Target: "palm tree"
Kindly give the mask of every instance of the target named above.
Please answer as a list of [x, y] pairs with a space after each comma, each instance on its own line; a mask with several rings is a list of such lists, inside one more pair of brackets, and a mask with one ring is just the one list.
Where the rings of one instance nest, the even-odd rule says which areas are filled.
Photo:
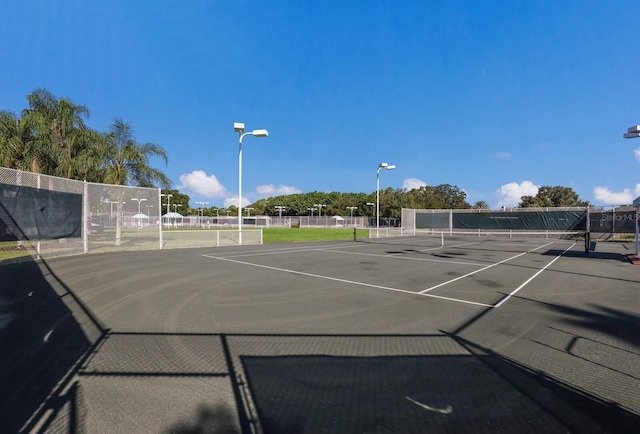
[[44, 147], [49, 148], [47, 152], [51, 160], [50, 174], [65, 177], [71, 179], [76, 173], [76, 166], [83, 161], [82, 155], [86, 152], [90, 140], [95, 139], [95, 133], [86, 126], [83, 119], [89, 117], [89, 109], [85, 106], [75, 104], [72, 100], [65, 98], [56, 98], [52, 93], [45, 89], [37, 89], [27, 96], [30, 108], [23, 111], [23, 118], [32, 119], [37, 129], [39, 140]]
[[[168, 177], [161, 171], [149, 166], [149, 156], [161, 157], [167, 164], [168, 160], [166, 152], [163, 147], [152, 143], [139, 144], [135, 138], [131, 125], [119, 118], [115, 118], [107, 133], [103, 135], [102, 150], [102, 170], [105, 178], [104, 182], [117, 185], [128, 185], [132, 184], [142, 187], [153, 187], [155, 182], [159, 183], [162, 188], [169, 188], [172, 184]], [[118, 198], [116, 232], [116, 245], [120, 245], [121, 233], [122, 198]]]
[[489, 204], [485, 201], [483, 200], [479, 200], [471, 207], [474, 209], [490, 209], [490, 208]]
[[50, 159], [50, 148], [42, 141], [42, 137], [36, 133], [42, 127], [41, 118], [35, 116], [25, 115], [19, 118], [13, 112], [5, 111], [0, 111], [0, 166], [29, 171], [40, 174], [44, 165], [47, 170]]

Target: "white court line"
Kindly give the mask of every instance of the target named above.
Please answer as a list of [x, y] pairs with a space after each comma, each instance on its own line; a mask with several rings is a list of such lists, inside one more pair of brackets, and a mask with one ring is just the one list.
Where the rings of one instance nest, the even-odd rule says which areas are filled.
[[453, 264], [459, 265], [480, 266], [476, 263], [455, 261], [451, 260], [441, 259], [417, 258], [409, 256], [400, 256], [404, 254], [376, 254], [356, 252], [352, 252], [340, 251], [328, 249], [319, 249], [322, 251], [331, 252], [329, 253], [347, 254], [363, 256], [370, 256], [386, 258], [390, 258], [406, 260], [411, 260], [429, 262], [435, 262]]
[[547, 246], [553, 244], [553, 241], [544, 245], [537, 247], [526, 252], [523, 252], [519, 254], [495, 263], [474, 271], [450, 280], [431, 287], [419, 292], [420, 294], [424, 294], [435, 289], [465, 278], [477, 273], [481, 272], [496, 266], [507, 262], [517, 258], [526, 254]]
[[492, 305], [464, 300], [428, 294], [423, 294], [411, 291], [378, 285], [371, 284], [326, 276], [282, 268], [252, 263], [228, 258], [229, 257], [220, 257], [209, 255], [201, 255], [204, 257], [256, 267], [293, 274], [328, 280], [361, 286], [398, 292], [414, 295], [418, 295], [446, 300], [485, 307], [492, 307]]
[[[343, 247], [345, 248], [356, 247], [352, 245], [346, 245], [340, 244], [338, 245], [331, 245], [312, 247], [294, 247], [282, 248], [263, 250], [251, 250], [239, 252], [235, 252], [224, 257], [230, 258], [255, 256], [270, 255], [284, 254], [291, 253], [303, 252], [320, 251], [326, 248], [338, 248]], [[217, 258], [221, 258], [223, 256], [214, 256]], [[202, 255], [205, 256], [209, 255]]]
[[561, 257], [568, 251], [574, 247], [578, 243], [574, 243], [559, 255], [537, 272], [521, 285], [509, 294], [496, 304], [492, 307], [497, 308], [503, 304], [507, 301], [540, 274], [550, 266]]

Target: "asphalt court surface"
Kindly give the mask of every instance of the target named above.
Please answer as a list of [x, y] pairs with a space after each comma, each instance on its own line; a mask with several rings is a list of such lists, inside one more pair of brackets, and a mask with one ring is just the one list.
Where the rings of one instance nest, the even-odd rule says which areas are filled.
[[380, 239], [370, 242], [330, 244], [317, 246], [291, 247], [204, 255], [205, 257], [247, 267], [253, 267], [278, 273], [288, 273], [315, 279], [323, 279], [346, 285], [354, 285], [381, 291], [388, 291], [422, 296], [487, 307], [498, 307], [526, 286], [535, 286], [535, 279], [541, 272], [550, 267], [562, 256], [568, 253], [584, 252], [584, 242], [545, 239], [510, 242], [499, 240], [489, 242], [468, 240], [452, 242], [444, 246], [432, 241], [402, 237], [403, 238]]
[[53, 273], [107, 329], [101, 343], [76, 374], [82, 391], [82, 419], [85, 432], [290, 432], [425, 432], [496, 432], [637, 432], [640, 425], [640, 315], [640, 269], [623, 260], [630, 246], [621, 244], [600, 245], [586, 257], [583, 243], [566, 240], [449, 240], [443, 248], [439, 240], [404, 237], [358, 241], [301, 243], [76, 256], [48, 261]]

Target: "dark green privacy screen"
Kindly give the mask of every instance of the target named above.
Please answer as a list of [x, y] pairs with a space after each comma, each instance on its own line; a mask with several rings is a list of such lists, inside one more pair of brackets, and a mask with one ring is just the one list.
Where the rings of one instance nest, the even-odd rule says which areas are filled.
[[436, 229], [449, 228], [449, 220], [450, 214], [452, 220], [451, 229], [460, 229], [501, 230], [542, 230], [565, 231], [581, 231], [586, 230], [586, 211], [582, 210], [570, 211], [526, 211], [504, 212], [478, 212], [428, 213], [416, 213], [416, 229]]
[[0, 184], [0, 240], [49, 239], [77, 237], [81, 237], [82, 209], [82, 195], [78, 194], [58, 192], [14, 185]]
[[537, 211], [533, 212], [505, 212], [483, 213], [459, 213], [453, 214], [453, 228], [476, 229], [502, 229], [525, 230], [554, 230], [558, 231], [581, 230], [586, 230], [586, 213], [583, 211]]
[[447, 213], [416, 213], [415, 217], [416, 221], [416, 228], [419, 229], [449, 229], [449, 215], [448, 211]]

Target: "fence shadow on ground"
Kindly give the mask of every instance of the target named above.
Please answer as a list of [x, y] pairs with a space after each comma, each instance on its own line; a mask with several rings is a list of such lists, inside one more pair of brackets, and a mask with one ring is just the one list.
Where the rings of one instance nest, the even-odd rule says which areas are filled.
[[[2, 287], [2, 312], [7, 319], [19, 314], [22, 322], [8, 322], [0, 331], [3, 348], [11, 348], [10, 354], [24, 354], [17, 345], [31, 345], [29, 363], [3, 360], [2, 386], [20, 399], [5, 400], [0, 419], [10, 433], [25, 425], [29, 432], [87, 432], [89, 392], [83, 379], [99, 379], [106, 388], [123, 389], [122, 379], [135, 379], [129, 399], [135, 399], [134, 387], [148, 381], [168, 381], [172, 387], [181, 382], [211, 380], [226, 382], [232, 398], [229, 404], [184, 404], [189, 416], [169, 417], [158, 432], [196, 433], [207, 429], [218, 434], [262, 431], [266, 433], [335, 431], [354, 432], [381, 430], [400, 432], [435, 432], [472, 431], [476, 432], [517, 431], [640, 432], [640, 416], [612, 403], [603, 400], [532, 367], [506, 357], [460, 336], [462, 331], [492, 310], [485, 310], [452, 333], [425, 335], [332, 335], [117, 332], [108, 331], [62, 281], [58, 279], [45, 262], [30, 262], [0, 268], [5, 282], [20, 282]], [[639, 348], [640, 318], [636, 314], [595, 305], [591, 311], [544, 303], [550, 309], [563, 315], [560, 323], [605, 333]], [[113, 402], [106, 397], [92, 402], [92, 411], [112, 412]], [[574, 335], [563, 350], [577, 357], [580, 341], [588, 337]], [[20, 333], [34, 324], [32, 337], [19, 342]], [[147, 414], [135, 414], [140, 418], [157, 418], [157, 408]], [[13, 375], [23, 368], [38, 375]], [[119, 409], [135, 408], [120, 401]], [[205, 384], [205, 393], [215, 393]], [[31, 287], [35, 296], [24, 290]]]
[[109, 333], [102, 346], [80, 371], [80, 377], [98, 377], [106, 384], [119, 378], [167, 378], [174, 382], [193, 377], [224, 377], [231, 383], [237, 415], [225, 406], [199, 404], [192, 408], [192, 419], [181, 418], [165, 425], [165, 432], [191, 433], [208, 426], [216, 433], [251, 432], [280, 433], [285, 432], [417, 432], [476, 432], [517, 431], [633, 432], [640, 428], [640, 417], [612, 403], [605, 402], [535, 370], [454, 335], [314, 335], [129, 333]]
[[[0, 345], [2, 352], [0, 359], [0, 388], [2, 395], [0, 402], [0, 431], [6, 432], [31, 431], [38, 423], [45, 427], [51, 422], [41, 420], [46, 414], [51, 415], [63, 410], [67, 401], [75, 401], [76, 389], [71, 384], [74, 371], [107, 331], [74, 294], [53, 272], [44, 261], [35, 261], [28, 256], [14, 263], [0, 266]], [[69, 411], [65, 417], [71, 417], [71, 424], [77, 424], [74, 411]]]

